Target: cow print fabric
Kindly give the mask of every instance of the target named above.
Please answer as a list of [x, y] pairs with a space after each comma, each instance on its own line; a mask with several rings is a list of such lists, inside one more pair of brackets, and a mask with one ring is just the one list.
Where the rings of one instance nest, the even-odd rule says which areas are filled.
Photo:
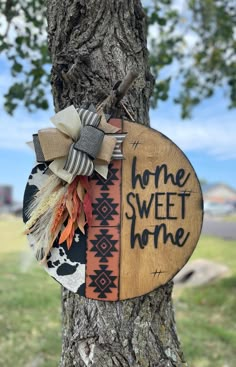
[[[47, 263], [44, 267], [47, 272], [51, 276], [67, 289], [75, 293], [85, 296], [85, 284], [86, 250], [86, 233], [85, 235], [78, 229], [77, 229], [74, 236], [71, 248], [68, 252], [66, 242], [60, 245], [58, 243], [59, 235], [54, 244], [47, 258]], [[47, 171], [47, 164], [38, 164], [33, 169], [29, 177], [24, 196], [23, 207], [23, 219], [25, 223], [29, 218], [27, 217], [26, 210], [34, 195], [43, 187], [48, 176]], [[34, 237], [31, 233], [28, 237], [30, 247], [34, 248]]]

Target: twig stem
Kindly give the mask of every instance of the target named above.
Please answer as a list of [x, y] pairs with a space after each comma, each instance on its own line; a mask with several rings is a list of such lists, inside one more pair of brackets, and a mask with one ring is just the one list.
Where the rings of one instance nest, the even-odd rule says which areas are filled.
[[115, 91], [115, 96], [116, 98], [115, 105], [125, 96], [128, 90], [138, 75], [137, 71], [131, 70], [130, 70], [125, 77], [121, 82], [118, 87]]
[[130, 70], [122, 81], [118, 81], [115, 85], [109, 96], [101, 103], [97, 106], [97, 110], [107, 108], [109, 109], [116, 108], [117, 105], [122, 99], [125, 95], [132, 84], [137, 77], [138, 75], [137, 71], [133, 70]]

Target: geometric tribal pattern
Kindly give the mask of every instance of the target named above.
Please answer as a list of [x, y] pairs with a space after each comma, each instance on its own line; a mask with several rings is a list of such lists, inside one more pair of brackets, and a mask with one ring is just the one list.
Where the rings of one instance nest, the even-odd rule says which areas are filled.
[[101, 175], [94, 173], [94, 174], [91, 179], [92, 180], [96, 181], [96, 185], [99, 186], [101, 186], [101, 191], [105, 191], [109, 190], [109, 186], [111, 186], [117, 184], [117, 183], [113, 181], [119, 181], [119, 179], [116, 175], [116, 174], [118, 171], [118, 169], [113, 168], [111, 164], [109, 167], [108, 175], [107, 179], [103, 178]]
[[118, 300], [119, 271], [120, 245], [120, 195], [121, 173], [121, 161], [116, 160], [111, 163], [109, 168], [108, 181], [101, 179], [95, 172], [90, 179], [91, 188], [94, 194], [92, 199], [93, 215], [93, 224], [89, 228], [87, 242], [86, 289], [86, 296], [89, 298], [110, 301], [114, 301]]
[[[87, 243], [86, 280], [86, 286], [85, 293], [87, 297], [98, 300], [115, 301], [119, 299], [118, 290], [119, 292], [119, 271], [120, 249], [120, 226], [121, 204], [121, 175], [122, 161], [120, 159], [112, 161], [109, 166], [107, 179], [105, 179], [95, 172], [89, 179], [91, 187], [92, 197], [92, 224], [88, 229]], [[122, 124], [121, 120], [113, 120], [112, 124], [120, 129]], [[117, 152], [121, 148], [119, 146]]]
[[101, 221], [100, 225], [106, 225], [104, 226], [111, 225], [109, 221], [113, 220], [113, 216], [118, 215], [118, 212], [115, 210], [118, 206], [118, 204], [113, 203], [113, 198], [108, 198], [109, 194], [107, 193], [102, 193], [100, 198], [96, 198], [97, 202], [92, 204], [93, 208], [93, 210], [92, 214], [96, 216], [96, 220], [97, 220]]
[[101, 229], [99, 234], [95, 234], [96, 240], [91, 240], [91, 242], [93, 246], [90, 251], [95, 252], [96, 252], [95, 257], [99, 257], [100, 258], [99, 262], [103, 262], [106, 263], [108, 262], [107, 258], [109, 257], [113, 257], [113, 252], [117, 252], [118, 251], [115, 246], [116, 245], [118, 241], [113, 239], [113, 235], [112, 235], [108, 233], [108, 229]]
[[95, 293], [99, 293], [97, 298], [105, 298], [106, 300], [107, 296], [106, 293], [111, 293], [111, 288], [116, 288], [116, 286], [114, 283], [114, 281], [117, 277], [111, 275], [112, 271], [107, 270], [108, 265], [100, 265], [100, 269], [99, 270], [95, 270], [96, 275], [89, 275], [92, 280], [92, 281], [89, 285], [89, 287], [95, 287], [94, 291]]

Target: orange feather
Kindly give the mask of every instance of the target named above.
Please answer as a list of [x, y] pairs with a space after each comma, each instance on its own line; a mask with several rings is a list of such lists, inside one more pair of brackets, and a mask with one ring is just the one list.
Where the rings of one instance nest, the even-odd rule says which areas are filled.
[[66, 241], [68, 250], [72, 244], [75, 231], [78, 227], [82, 233], [85, 233], [84, 226], [85, 228], [86, 223], [91, 224], [92, 220], [92, 206], [89, 191], [90, 190], [88, 178], [84, 176], [77, 176], [69, 186], [63, 202], [59, 203], [53, 224], [52, 230], [56, 230], [61, 217], [63, 214], [67, 213], [66, 217], [68, 218], [67, 225], [61, 233], [59, 240], [59, 245]]

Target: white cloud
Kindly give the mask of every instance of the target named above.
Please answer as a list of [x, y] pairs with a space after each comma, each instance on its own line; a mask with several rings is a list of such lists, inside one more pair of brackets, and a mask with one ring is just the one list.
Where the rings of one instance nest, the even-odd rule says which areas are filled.
[[180, 13], [184, 11], [186, 8], [186, 0], [174, 0], [173, 3], [173, 7], [179, 11]]
[[235, 142], [236, 138], [236, 126], [235, 121], [231, 116], [227, 117], [227, 113], [226, 116], [221, 116], [220, 121], [216, 119], [217, 117], [205, 120], [185, 121], [178, 121], [162, 119], [163, 118], [151, 120], [152, 127], [158, 130], [175, 142], [183, 151], [187, 152], [192, 151], [196, 151], [212, 155], [219, 159], [236, 159], [236, 146]]
[[[15, 111], [14, 116], [11, 116], [6, 113], [3, 108], [4, 100], [4, 95], [7, 91], [9, 87], [15, 82], [20, 80], [19, 78], [15, 78], [10, 75], [9, 66], [6, 56], [4, 56], [0, 61], [0, 66], [2, 66], [2, 72], [0, 75], [0, 148], [19, 150], [29, 150], [29, 148], [25, 143], [32, 140], [32, 134], [38, 131], [39, 129], [51, 126], [50, 117], [54, 114], [52, 106], [49, 111], [39, 111], [33, 114], [27, 112], [26, 108], [19, 106]], [[48, 101], [51, 105], [52, 101], [51, 95], [47, 95]]]
[[15, 116], [11, 117], [4, 113], [1, 113], [0, 122], [0, 148], [7, 149], [18, 150], [20, 151], [25, 150], [29, 150], [29, 148], [25, 143], [32, 140], [32, 134], [43, 128], [52, 126], [49, 119], [52, 113], [49, 114], [49, 112], [41, 113], [39, 118], [38, 114], [31, 115], [26, 113], [25, 114], [21, 114], [16, 111]]
[[[164, 134], [172, 140], [185, 152], [196, 151], [203, 153], [207, 153], [219, 159], [236, 159], [236, 125], [233, 117], [233, 113], [222, 115], [218, 121], [216, 117], [205, 118], [186, 121], [177, 120], [169, 118], [168, 119], [158, 116], [158, 111], [152, 113], [151, 126]], [[29, 150], [25, 142], [32, 140], [32, 134], [39, 130], [39, 129], [52, 126], [49, 117], [53, 115], [53, 111], [47, 111], [42, 113], [34, 115], [27, 114], [17, 117], [13, 118], [7, 115], [0, 119], [0, 148], [19, 150]]]
[[188, 50], [189, 52], [189, 49], [193, 49], [196, 45], [197, 42], [200, 41], [200, 40], [197, 34], [193, 32], [190, 30], [188, 30], [184, 37], [184, 40], [188, 48]]

